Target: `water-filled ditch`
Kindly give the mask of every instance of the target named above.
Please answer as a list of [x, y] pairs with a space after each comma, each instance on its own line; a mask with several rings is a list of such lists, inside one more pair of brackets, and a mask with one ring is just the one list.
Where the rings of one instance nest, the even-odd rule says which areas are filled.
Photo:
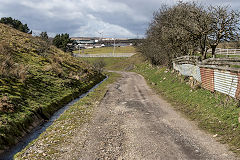
[[33, 129], [30, 133], [23, 138], [20, 142], [6, 152], [1, 155], [0, 156], [0, 160], [12, 160], [14, 155], [19, 152], [26, 147], [29, 143], [38, 138], [40, 134], [44, 132], [48, 127], [52, 125], [54, 121], [58, 119], [64, 111], [65, 111], [70, 107], [73, 105], [81, 99], [87, 95], [95, 89], [102, 83], [109, 78], [107, 76], [104, 80], [97, 84], [87, 92], [88, 93], [83, 94], [66, 105], [53, 114], [49, 120]]

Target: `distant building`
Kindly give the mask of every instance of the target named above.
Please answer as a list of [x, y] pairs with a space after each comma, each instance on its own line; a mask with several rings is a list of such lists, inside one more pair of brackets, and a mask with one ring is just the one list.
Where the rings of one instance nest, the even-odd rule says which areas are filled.
[[96, 44], [94, 43], [98, 42], [98, 38], [93, 38], [95, 37], [91, 38], [93, 37], [72, 37], [71, 40], [73, 40], [75, 44]]
[[114, 41], [114, 38], [102, 38], [102, 41]]
[[94, 48], [100, 48], [104, 46], [104, 44], [96, 44], [95, 43]]
[[85, 48], [87, 49], [91, 49], [95, 47], [94, 46], [93, 44], [85, 44]]
[[88, 48], [94, 48], [107, 47], [114, 46], [114, 42], [116, 47], [119, 47], [132, 45], [132, 44], [134, 41], [130, 39], [118, 38], [108, 38], [90, 37], [72, 37], [71, 40], [73, 40], [73, 47], [74, 45], [75, 49]]

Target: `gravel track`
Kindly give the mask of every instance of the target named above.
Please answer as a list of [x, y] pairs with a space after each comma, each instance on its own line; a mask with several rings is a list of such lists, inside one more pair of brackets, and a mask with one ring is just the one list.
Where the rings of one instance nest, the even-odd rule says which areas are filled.
[[119, 80], [110, 86], [103, 100], [95, 109], [92, 120], [80, 127], [72, 139], [70, 144], [64, 148], [65, 152], [62, 153], [58, 159], [81, 159], [85, 160], [100, 159], [144, 159], [148, 160], [155, 159], [171, 160], [178, 159], [190, 160], [199, 159], [207, 159], [226, 160], [237, 159], [233, 153], [229, 151], [226, 145], [221, 144], [211, 135], [206, 133], [198, 128], [194, 122], [190, 121], [178, 112], [174, 111], [173, 107], [150, 89], [142, 76], [138, 74], [130, 72], [118, 72], [123, 75]]

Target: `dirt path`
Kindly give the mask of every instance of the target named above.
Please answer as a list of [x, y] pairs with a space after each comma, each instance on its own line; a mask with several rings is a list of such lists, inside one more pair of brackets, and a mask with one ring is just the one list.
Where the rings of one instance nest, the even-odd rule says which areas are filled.
[[235, 159], [234, 154], [228, 151], [225, 145], [216, 142], [212, 135], [209, 135], [198, 129], [194, 123], [188, 120], [173, 110], [172, 106], [158, 96], [148, 87], [143, 77], [135, 73], [121, 72], [122, 78], [117, 82], [111, 85], [105, 97], [95, 111], [93, 120], [89, 123], [84, 125], [75, 136], [72, 140], [71, 145], [66, 146], [65, 150], [60, 159], [132, 159], [162, 159], [166, 160], [181, 159], [187, 159], [191, 160], [196, 159], [214, 159], [218, 160]]

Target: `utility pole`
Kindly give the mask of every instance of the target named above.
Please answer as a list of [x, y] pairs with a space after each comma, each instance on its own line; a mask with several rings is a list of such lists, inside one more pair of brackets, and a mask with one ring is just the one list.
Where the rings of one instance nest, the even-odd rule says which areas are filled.
[[99, 42], [100, 41], [102, 41], [103, 37], [103, 32], [98, 32], [100, 36]]
[[115, 35], [114, 37], [114, 45], [113, 52], [113, 56], [115, 53]]

